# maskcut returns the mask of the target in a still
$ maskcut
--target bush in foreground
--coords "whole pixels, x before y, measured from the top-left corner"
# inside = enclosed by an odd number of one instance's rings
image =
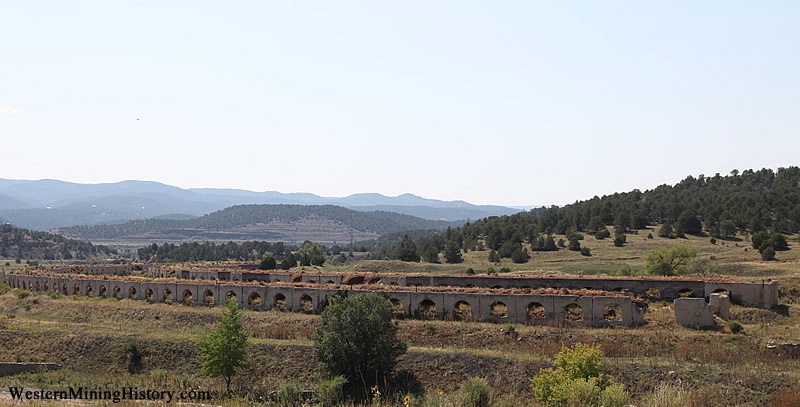
[[[346,297],[334,296],[321,315],[320,324],[312,336],[314,342],[313,349],[314,356],[325,365],[330,374],[344,376],[350,384],[361,383],[364,391],[369,387],[384,383],[390,376],[396,364],[398,357],[406,352],[406,345],[397,338],[397,328],[392,321],[393,313],[393,306],[387,298],[369,293]]]
[[[602,406],[607,407],[624,406],[630,402],[630,396],[621,384],[616,384],[602,374],[602,353],[598,347],[579,344],[571,348],[563,347],[561,351],[555,358],[554,362],[555,368],[541,369],[538,376],[530,380],[539,403],[551,406]]]

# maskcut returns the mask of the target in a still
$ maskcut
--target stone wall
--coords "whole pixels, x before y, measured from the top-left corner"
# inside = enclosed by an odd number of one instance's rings
[[[294,274],[278,272],[201,271],[186,270],[176,272],[176,278],[194,280],[250,282],[309,282],[321,284],[379,284],[405,286],[421,286],[436,287],[440,286],[500,288],[565,288],[571,290],[588,289],[615,292],[629,291],[637,296],[654,295],[667,300],[672,300],[685,296],[693,298],[709,298],[712,293],[726,291],[734,303],[754,307],[769,308],[778,304],[778,282],[773,280],[756,283],[689,280],[618,278],[597,279],[593,278],[546,278],[467,276],[420,276],[344,275],[325,273],[298,273]]]
[[[458,316],[477,321],[540,324],[580,324],[593,326],[614,325],[634,326],[644,323],[644,309],[627,296],[598,296],[440,292],[427,290],[407,291],[381,290],[377,284],[374,289],[348,289],[348,296],[371,292],[390,298],[405,317],[422,317],[451,318]],[[242,283],[176,280],[172,281],[133,281],[94,279],[86,277],[9,274],[6,279],[12,288],[24,288],[32,290],[44,290],[46,285],[67,295],[100,296],[139,300],[193,304],[222,305],[227,297],[235,297],[241,307],[259,310],[268,310],[279,306],[291,311],[316,313],[321,311],[321,305],[340,292],[338,287],[301,287],[272,284],[246,284]],[[313,278],[313,274],[307,274],[308,278]],[[463,311],[456,314],[456,308]]]

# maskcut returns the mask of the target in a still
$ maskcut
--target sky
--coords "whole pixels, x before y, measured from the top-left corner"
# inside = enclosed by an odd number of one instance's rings
[[[258,191],[310,192],[329,197],[372,191],[391,196],[409,192],[429,198],[507,205],[565,204],[594,196],[676,183],[687,176],[797,165],[800,153],[800,3],[795,1],[616,1],[612,2],[464,1],[257,1],[215,2],[193,1],[0,1],[0,178],[51,179],[85,183],[148,180],[184,187],[240,188]]]

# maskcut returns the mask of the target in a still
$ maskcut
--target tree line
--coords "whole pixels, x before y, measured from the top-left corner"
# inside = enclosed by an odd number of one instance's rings
[[[774,250],[785,250],[781,243],[780,233],[796,233],[800,231],[800,167],[787,167],[774,171],[770,169],[737,171],[733,170],[728,176],[689,176],[674,186],[664,185],[643,192],[637,190],[598,197],[564,206],[544,207],[507,216],[490,217],[437,233],[414,238],[408,236],[384,245],[375,244],[370,257],[414,261],[440,262],[439,254],[444,252],[444,261],[452,263],[460,261],[460,251],[489,249],[489,260],[497,261],[502,258],[511,258],[514,262],[525,263],[529,257],[528,249],[523,245],[526,241],[534,251],[551,251],[566,248],[591,256],[591,251],[580,244],[584,232],[593,235],[598,239],[611,238],[608,227],[613,226],[615,231],[614,246],[625,246],[626,240],[625,233],[661,224],[657,233],[662,237],[674,238],[688,235],[709,235],[716,239],[732,239],[738,234],[766,233],[766,238],[758,234],[759,250],[765,259],[774,258]],[[566,239],[554,240],[553,234],[565,235]]]
[[[41,232],[15,227],[8,224],[0,224],[0,257],[6,258],[44,260],[67,260],[76,259],[80,260],[106,256],[117,255],[116,251],[105,246],[93,244],[89,242],[65,238],[63,236],[46,232]]]

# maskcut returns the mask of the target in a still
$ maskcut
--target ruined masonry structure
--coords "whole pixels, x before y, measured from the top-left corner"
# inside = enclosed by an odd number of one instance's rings
[[[162,302],[171,302],[222,305],[224,298],[235,297],[242,307],[265,310],[277,307],[298,311],[319,312],[323,303],[340,292],[341,287],[302,287],[286,285],[291,282],[325,285],[370,285],[370,287],[347,288],[351,295],[366,292],[372,292],[387,296],[406,317],[433,313],[440,317],[456,315],[480,321],[540,324],[556,324],[569,321],[594,326],[618,324],[632,326],[644,323],[644,309],[629,296],[586,296],[576,295],[437,292],[430,287],[482,287],[496,289],[520,289],[561,288],[571,290],[585,289],[612,292],[628,292],[642,297],[657,292],[662,299],[675,300],[676,321],[687,326],[708,326],[715,314],[726,320],[730,301],[747,306],[769,308],[778,304],[778,281],[752,283],[700,280],[548,278],[457,276],[353,275],[302,273],[298,274],[238,271],[183,271],[176,272],[177,279],[172,281],[140,281],[108,280],[85,276],[8,275],[8,282],[11,287],[33,290],[57,290],[69,295],[102,296]]]
[[[388,297],[405,316],[417,316],[434,312],[438,316],[453,315],[457,307],[469,319],[481,321],[539,324],[553,324],[566,322],[570,319],[564,314],[571,312],[576,318],[571,322],[593,326],[616,325],[634,326],[644,323],[644,308],[635,303],[630,296],[590,296],[566,295],[466,293],[458,292],[408,291],[382,290],[377,285],[375,289],[348,289],[348,295],[371,292]],[[224,298],[235,297],[242,307],[257,310],[266,310],[279,307],[297,311],[319,312],[321,307],[330,298],[340,293],[339,289],[316,287],[298,287],[287,285],[263,285],[239,283],[224,283],[204,281],[137,281],[96,279],[85,276],[51,276],[10,274],[7,281],[11,287],[38,291],[57,290],[66,295],[103,296],[160,302],[171,301],[190,304],[204,304],[222,305]],[[505,311],[502,315],[492,311],[499,307]],[[290,275],[276,275],[275,282]]]

